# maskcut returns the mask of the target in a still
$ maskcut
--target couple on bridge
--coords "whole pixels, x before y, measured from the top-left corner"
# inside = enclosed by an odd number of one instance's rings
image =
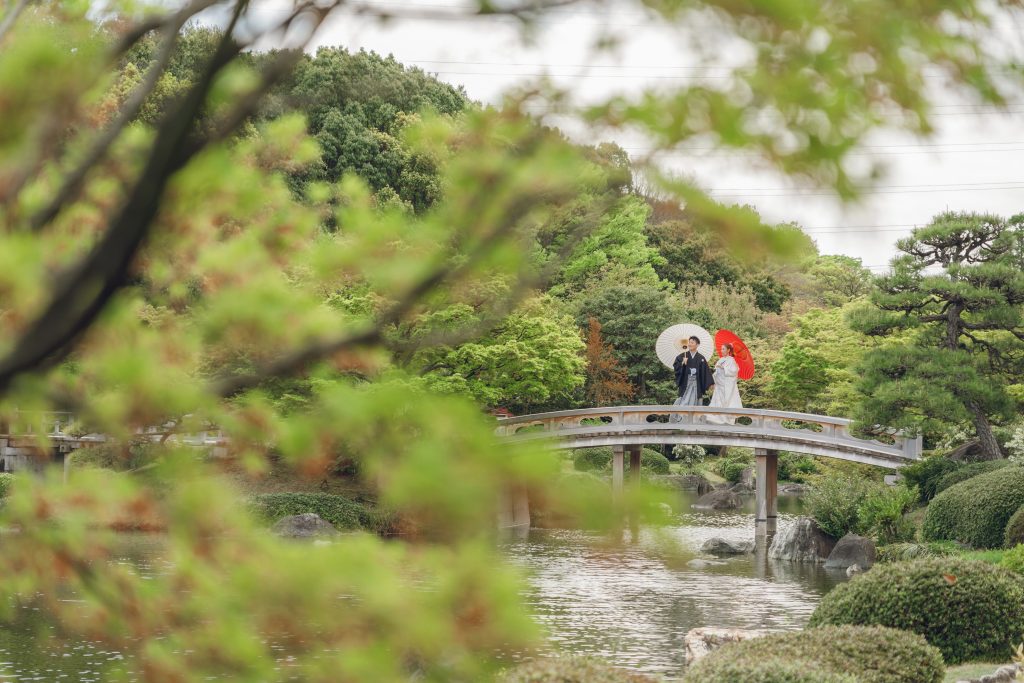
[[[713,393],[708,407],[735,408],[743,408],[737,385],[739,370],[732,343],[722,343],[719,350],[719,360],[715,365],[712,373],[707,360],[698,350],[701,342],[697,336],[691,336],[687,339],[681,341],[687,348],[675,358],[673,365],[678,392],[678,396],[673,405],[690,406],[703,406],[703,396],[710,389]],[[717,415],[706,415],[706,422],[718,424],[733,424],[735,419],[727,416]],[[681,417],[675,414],[672,421],[681,421]]]

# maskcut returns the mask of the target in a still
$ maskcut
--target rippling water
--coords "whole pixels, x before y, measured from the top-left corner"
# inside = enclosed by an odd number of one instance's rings
[[[824,571],[820,566],[768,561],[764,553],[727,560],[725,565],[694,569],[663,549],[664,543],[653,529],[626,531],[621,543],[610,544],[608,538],[576,531],[532,529],[526,538],[507,543],[506,551],[511,560],[526,569],[530,575],[529,608],[546,630],[553,646],[567,653],[597,656],[628,668],[672,678],[680,676],[684,663],[683,637],[689,629],[704,626],[781,629],[797,629],[804,625],[823,594],[846,578],[842,571]],[[661,532],[693,554],[706,539],[717,536],[736,541],[755,539],[753,500],[748,500],[744,510],[737,512],[696,511],[678,516],[674,525]],[[781,498],[779,529],[791,523],[800,505],[798,498]],[[694,499],[683,493],[683,510]]]
[[[822,595],[846,577],[842,572],[827,572],[818,566],[768,561],[762,553],[728,560],[722,565],[693,570],[685,564],[704,541],[715,536],[737,541],[754,539],[753,500],[748,500],[744,509],[736,512],[694,511],[678,515],[670,526],[658,530],[644,527],[624,531],[621,539],[570,530],[531,530],[526,537],[503,544],[508,559],[526,570],[530,578],[526,604],[547,632],[551,646],[568,653],[597,656],[638,671],[654,673],[671,680],[681,674],[684,659],[683,638],[689,629],[701,626],[784,629],[802,628]],[[53,631],[37,612],[25,609],[14,626],[0,629],[0,681],[103,681],[103,671],[122,656],[95,643],[54,640],[43,652],[32,646]],[[144,576],[159,573],[163,566],[161,536],[127,535],[117,562],[129,565]],[[779,529],[788,525],[799,510],[799,499],[781,497]],[[689,510],[693,497],[681,493],[680,509]]]

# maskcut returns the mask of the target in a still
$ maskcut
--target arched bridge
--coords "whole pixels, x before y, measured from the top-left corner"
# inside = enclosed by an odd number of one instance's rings
[[[617,495],[622,490],[625,453],[630,455],[632,473],[638,476],[641,446],[652,444],[684,444],[745,447],[755,449],[757,521],[773,521],[776,515],[777,455],[780,450],[834,458],[892,469],[896,469],[921,457],[921,439],[892,432],[881,440],[857,438],[850,433],[851,420],[803,413],[743,408],[714,408],[702,406],[621,406],[542,413],[499,419],[496,433],[504,439],[515,441],[548,440],[553,448],[568,449],[598,446],[613,446],[613,490]]]

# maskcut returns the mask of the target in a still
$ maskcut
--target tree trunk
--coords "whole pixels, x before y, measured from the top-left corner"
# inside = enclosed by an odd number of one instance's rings
[[[1003,458],[1003,454],[987,418],[979,406],[975,403],[971,402],[968,407],[973,416],[972,420],[975,427],[980,448],[980,453],[979,460],[997,460]]]

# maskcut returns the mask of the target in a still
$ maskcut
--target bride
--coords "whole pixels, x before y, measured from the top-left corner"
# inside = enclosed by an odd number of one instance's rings
[[[743,408],[738,390],[737,381],[739,367],[734,357],[733,347],[730,343],[721,344],[719,361],[715,365],[713,374],[714,390],[708,407],[737,408]],[[707,422],[718,424],[734,424],[736,419],[732,416],[720,415],[707,415]]]

